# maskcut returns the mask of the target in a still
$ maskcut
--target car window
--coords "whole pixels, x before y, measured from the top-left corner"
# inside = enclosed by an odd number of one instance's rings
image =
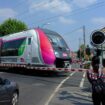
[[[10,84],[10,81],[8,79],[4,79],[4,84]]]

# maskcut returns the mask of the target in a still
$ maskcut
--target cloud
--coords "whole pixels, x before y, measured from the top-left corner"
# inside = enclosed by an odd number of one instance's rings
[[[74,0],[73,3],[82,8],[84,8],[90,5],[94,4],[99,0]]]
[[[30,10],[31,12],[37,10],[47,10],[51,12],[65,12],[63,13],[67,12],[71,12],[72,10],[70,4],[69,5],[66,1],[60,0],[45,0],[47,1],[43,1],[37,2],[37,3],[33,1],[30,6]]]
[[[73,24],[76,22],[74,20],[65,18],[63,17],[59,17],[59,21],[64,24],[70,24],[68,25]]]
[[[92,23],[102,26],[105,26],[105,17],[96,17],[98,18],[93,18],[92,21]]]
[[[17,13],[13,10],[10,8],[4,8],[0,9],[0,20],[4,20],[8,18],[15,17],[15,16]]]

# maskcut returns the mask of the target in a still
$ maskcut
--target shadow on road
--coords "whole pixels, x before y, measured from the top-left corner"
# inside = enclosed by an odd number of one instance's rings
[[[22,68],[24,69],[18,68],[12,68],[14,69],[10,68],[12,69],[0,69],[0,71],[10,73],[20,74],[23,75],[32,76],[45,77],[51,77],[49,78],[53,77],[51,78],[56,77],[65,77],[70,73],[63,73],[62,71],[62,73],[51,71],[35,70],[33,70]]]
[[[70,101],[70,103],[72,103],[74,105],[93,105],[89,103],[91,103],[91,97],[84,95],[86,94],[79,93],[75,91],[76,92],[71,91],[73,92],[63,91],[59,93],[59,95],[58,99],[61,101]]]

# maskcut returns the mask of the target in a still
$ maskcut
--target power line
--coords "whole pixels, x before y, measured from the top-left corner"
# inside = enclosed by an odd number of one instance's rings
[[[68,15],[65,16],[70,16],[75,15],[74,12],[76,12],[81,13],[79,12],[83,13],[81,12],[85,13],[83,12],[88,11],[92,8],[93,8],[93,5],[95,9],[97,6],[100,7],[104,5],[105,1],[103,2],[102,2],[89,6],[84,10],[82,11],[78,11],[82,9],[77,9],[73,11],[72,10],[72,14]],[[48,20],[52,19],[52,20],[60,16],[62,14],[59,14],[59,15],[51,17],[48,18],[41,21],[38,21],[38,23],[44,21],[48,21]],[[89,9],[89,7],[90,7],[90,8]]]
[[[16,15],[17,17],[21,17],[25,15],[28,15],[29,14],[29,10],[24,10],[21,14],[23,15]],[[47,2],[46,1],[42,3],[41,3],[35,7],[37,8],[35,9],[42,7],[44,4],[45,6]],[[57,5],[51,7],[51,9],[55,9],[55,8],[59,7],[58,3]],[[42,12],[38,12],[37,16],[40,14],[44,13]],[[68,2],[73,1],[71,0]],[[61,0],[63,1],[65,0]],[[50,3],[50,0],[49,1]],[[30,1],[30,3],[31,3],[31,2]],[[25,16],[25,18],[26,18],[26,17]]]
[[[73,14],[65,15],[66,16],[71,16],[75,14],[80,13],[85,13],[83,12],[88,11],[90,10],[88,9],[93,8],[94,5],[94,8],[94,9],[99,6],[100,7],[105,5],[105,3],[104,5],[105,1],[103,2],[97,3],[97,4],[90,6],[89,6],[83,10],[84,9],[79,9],[73,10],[71,13]],[[54,16],[46,18],[46,19],[39,20],[38,22],[46,21],[50,20],[48,21],[53,20],[58,17],[63,15],[64,14],[60,14],[55,16]],[[76,13],[76,12],[77,12],[78,13]],[[90,8],[89,8],[89,7],[90,7]]]
[[[22,5],[27,1],[23,0],[22,1],[17,4],[18,5],[14,5],[12,6],[16,8]],[[17,14],[18,15],[14,15],[17,16],[21,17],[23,15],[24,17],[25,14],[29,14],[26,12],[29,10],[26,10],[21,13],[22,15]],[[47,3],[46,2],[45,0],[44,2],[39,4],[37,7],[38,8],[39,8]],[[54,9],[52,8],[56,8],[60,5],[56,5],[50,8]],[[43,12],[38,13],[41,14]],[[61,0],[63,1],[65,0]],[[30,3],[32,3],[31,1]],[[49,0],[49,1],[50,1],[51,0]],[[38,14],[37,13],[37,15],[38,15]],[[25,16],[25,18],[26,18],[26,17]],[[8,26],[8,28],[9,28],[9,27]]]
[[[16,16],[21,17],[21,16],[24,16],[25,14],[28,14],[28,12],[29,10],[26,10],[21,13],[22,15],[19,15],[18,14]],[[36,9],[42,7],[43,5],[46,5],[46,2],[41,3],[38,5]],[[52,10],[53,8],[57,8],[59,5],[57,5],[52,7]],[[38,15],[38,14],[42,14],[43,12],[41,12],[37,14]],[[53,18],[53,17],[49,17],[49,18]],[[68,1],[71,2],[72,0]],[[64,0],[62,0],[63,2]],[[67,1],[67,0],[66,1]],[[24,4],[24,3],[23,3]],[[77,9],[78,10],[78,9]],[[60,14],[59,14],[60,15]],[[54,17],[55,17],[55,16]],[[25,18],[26,18],[26,17]]]
[[[77,31],[80,29],[82,29],[83,26],[81,26],[71,31],[64,33],[64,35],[67,35]]]
[[[67,16],[71,16],[75,14],[75,13],[78,14],[75,12],[81,12],[88,11],[86,10],[90,8],[88,7],[92,8],[91,7],[100,5],[101,3],[102,5],[100,6],[104,5],[102,4],[105,3],[105,1],[102,2],[98,3],[97,3],[87,7],[85,10],[83,10],[80,8],[81,9],[76,9],[71,12],[73,14],[69,14],[69,15],[68,14],[64,16]],[[45,22],[51,21],[57,18],[58,17],[64,15],[62,14],[58,14],[58,15],[50,17],[40,20],[38,20],[38,22],[35,22],[39,24],[39,22],[40,22],[47,21]],[[22,15],[17,14],[16,16],[19,17],[21,17],[25,15],[25,14],[29,14],[28,13],[27,11],[29,10],[25,10],[25,11],[21,13]],[[37,8],[42,6],[43,5],[47,4],[45,3],[47,2],[44,2],[38,6],[37,7]],[[58,6],[54,6],[53,8],[52,6],[52,9],[55,8],[59,7]],[[36,15],[41,14],[44,12],[41,12]],[[27,18],[31,18],[29,17],[25,17],[25,19]],[[33,13],[31,16],[34,15]],[[69,0],[71,1],[73,0]],[[67,1],[68,0],[66,0],[66,1]],[[25,2],[25,1],[24,0],[24,2]],[[24,3],[23,2],[23,4],[24,4]]]
[[[22,12],[20,12],[22,13],[15,16],[17,17],[21,17],[25,15],[30,13],[29,10],[30,9],[27,9]],[[36,9],[41,7],[42,6],[46,4],[46,1],[38,5]],[[30,3],[31,3],[31,2],[30,1]],[[25,18],[26,18],[26,17],[25,16]]]
[[[64,14],[60,14],[55,16],[49,17],[48,18],[41,20],[43,21],[53,19],[57,17],[62,16]],[[23,14],[24,17],[25,13],[28,14],[28,11],[27,13],[28,10],[26,10],[21,13],[22,15],[18,15],[18,14],[15,16],[21,17]],[[24,0],[22,1],[19,3],[18,4],[17,6],[14,7],[21,6],[19,4],[23,4],[22,5],[27,1]],[[37,8],[41,7],[41,6],[46,4],[46,2],[42,2],[44,3],[38,5]],[[101,2],[94,5],[98,5],[104,3],[105,1]],[[74,10],[71,12],[75,12],[82,9],[76,9],[78,10]],[[53,7],[52,8],[52,9],[55,8],[59,7],[57,5]],[[70,0],[69,2],[73,1],[74,0]],[[61,0],[63,1],[65,0],[63,0]],[[42,13],[41,11],[40,13]],[[49,0],[49,1],[50,1],[51,0]],[[66,0],[67,1],[69,0]],[[31,2],[30,1],[30,3],[31,3]],[[92,6],[93,6],[93,5],[92,4]],[[25,18],[26,18],[26,17],[25,16]],[[39,21],[40,21],[40,20],[39,19]]]
[[[97,6],[100,7],[103,6],[105,2],[101,2],[99,4],[95,4],[96,5],[88,6],[85,10],[82,11],[78,11],[78,13],[84,13],[84,12],[86,13],[85,11],[90,11],[87,9],[88,8],[90,9],[93,8],[93,6],[94,6],[94,10]],[[50,18],[46,20],[45,19],[43,21],[45,21],[48,22],[48,20],[52,19],[52,20],[59,16],[56,16],[55,18],[50,17]],[[74,14],[66,15],[66,16],[71,16],[76,14],[73,13]],[[42,22],[42,21],[38,21],[37,23],[39,24],[39,22]],[[77,11],[74,11],[74,12],[77,12]],[[91,7],[91,8],[88,7]],[[75,31],[75,30],[72,30]],[[73,12],[73,11],[72,11]],[[68,33],[69,33],[69,32]]]

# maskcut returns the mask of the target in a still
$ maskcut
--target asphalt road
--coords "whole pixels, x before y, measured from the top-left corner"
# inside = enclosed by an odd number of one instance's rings
[[[86,76],[85,72],[74,72],[76,73],[72,73],[74,74],[69,76],[69,77],[63,84],[59,89],[60,90],[56,92],[56,96],[55,94],[54,96],[50,102],[49,105],[94,105],[92,104],[91,91],[91,87],[86,77],[84,77],[84,75]]]
[[[91,105],[90,87],[88,86],[90,86],[86,78],[85,77],[83,81],[83,78],[84,72],[72,72],[67,75],[69,76],[50,76],[40,75],[42,76],[36,75],[28,75],[22,74],[10,73],[0,72],[0,75],[1,77],[9,79],[9,80],[17,82],[19,84],[20,90],[19,105]],[[84,96],[83,94],[87,95],[85,97],[87,99],[84,99]],[[80,96],[77,98],[73,96],[77,96],[75,95]],[[82,95],[83,97],[81,97]]]

